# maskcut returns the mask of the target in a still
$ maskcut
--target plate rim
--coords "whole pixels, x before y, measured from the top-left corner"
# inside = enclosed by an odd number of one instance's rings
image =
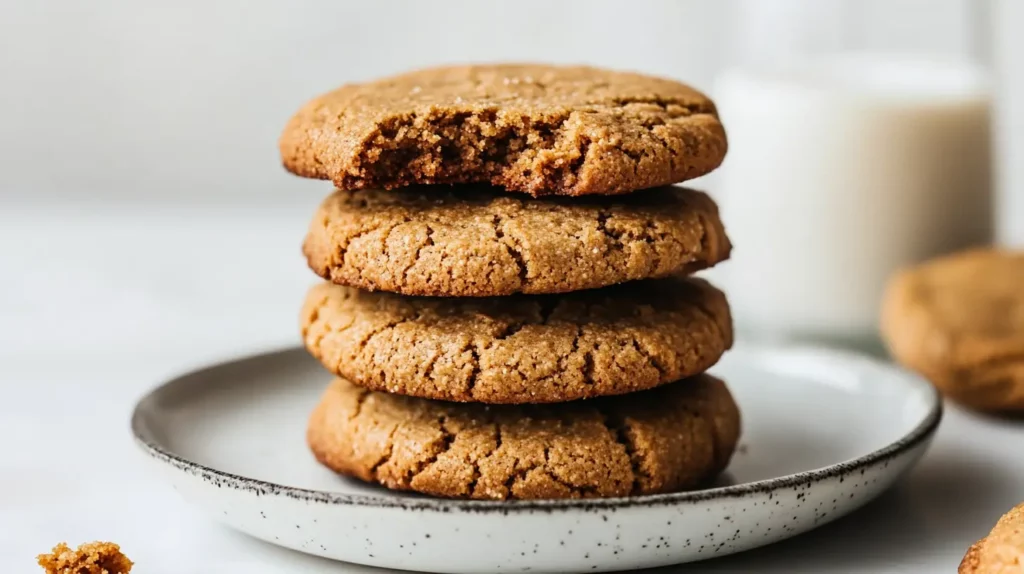
[[[760,493],[765,493],[848,474],[893,459],[925,442],[933,436],[943,418],[944,408],[941,395],[935,387],[917,375],[890,362],[858,352],[818,345],[796,344],[759,344],[743,343],[737,346],[748,352],[823,355],[844,363],[866,363],[906,378],[916,379],[928,389],[931,404],[925,416],[913,429],[894,442],[859,457],[824,467],[746,483],[699,490],[613,498],[491,501],[463,499],[393,497],[386,494],[349,494],[285,485],[223,471],[188,459],[163,446],[145,429],[143,410],[161,391],[186,379],[216,370],[225,369],[258,359],[301,352],[304,348],[295,344],[233,355],[226,360],[205,363],[165,380],[144,393],[133,405],[130,427],[136,445],[148,456],[175,469],[233,489],[254,492],[259,496],[277,495],[303,501],[332,505],[380,507],[443,512],[460,511],[466,512],[507,513],[514,511],[589,511],[666,505],[693,504],[724,498],[739,498]]]

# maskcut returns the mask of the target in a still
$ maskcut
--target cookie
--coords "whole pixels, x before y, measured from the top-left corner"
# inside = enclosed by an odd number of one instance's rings
[[[707,268],[727,258],[731,248],[713,201],[703,193],[676,187],[665,187],[616,198],[538,199],[504,193],[487,187],[473,186],[439,190],[417,187],[391,191],[338,191],[324,201],[311,224],[303,249],[311,268],[326,280],[367,290],[383,290],[411,295],[456,296],[498,296],[519,293],[560,293],[606,286],[632,280],[660,277]]]
[[[974,408],[989,411],[1024,412],[1024,254],[992,249],[976,249],[940,258],[896,274],[886,289],[881,320],[883,335],[894,357],[903,364],[921,373],[952,399]]]
[[[1024,574],[1024,503],[1013,509],[999,520],[988,536],[971,546],[960,565],[958,574]]]
[[[49,554],[41,554],[37,556],[37,563],[48,574],[130,574],[134,563],[124,555],[118,545],[113,543],[96,541],[82,544],[75,549],[71,549],[65,542],[58,543]]]
[[[339,189],[394,188],[412,184],[487,183],[535,195],[618,194],[688,180],[710,172],[722,163],[728,143],[714,105],[704,94],[678,82],[638,74],[583,67],[502,64],[444,67],[420,70],[367,83],[347,85],[310,101],[289,121],[278,143],[285,168],[300,176],[332,180]]]
[[[517,404],[559,402],[643,390],[700,373],[711,367],[732,344],[733,334],[728,306],[722,293],[701,279],[668,278],[560,295],[520,295],[496,298],[452,298],[410,297],[381,292],[372,293],[324,282],[311,288],[302,310],[301,323],[305,347],[330,370],[355,384],[373,390],[448,401]]]
[[[553,499],[637,495],[676,491],[700,486],[726,468],[740,434],[740,413],[725,384],[709,375],[700,375],[693,379],[626,396],[555,405],[495,406],[449,403],[369,391],[336,378],[310,417],[306,440],[319,462],[339,473],[400,490],[411,490],[435,496],[483,499]]]

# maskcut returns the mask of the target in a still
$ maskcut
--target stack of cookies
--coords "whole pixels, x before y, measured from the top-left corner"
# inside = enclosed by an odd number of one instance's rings
[[[711,100],[683,84],[642,75],[579,67],[487,65],[430,69],[342,88],[311,101],[289,123],[279,143],[285,167],[297,175],[331,180],[337,188],[316,213],[303,246],[310,268],[327,281],[310,290],[300,318],[305,346],[336,378],[310,418],[307,440],[318,461],[337,472],[388,487],[439,496],[490,499],[608,497],[675,491],[704,485],[727,466],[739,436],[739,411],[723,382],[704,373],[732,344],[731,318],[723,293],[689,274],[727,259],[731,249],[713,201],[703,193],[669,185],[708,173],[720,164],[726,151],[725,135]]]

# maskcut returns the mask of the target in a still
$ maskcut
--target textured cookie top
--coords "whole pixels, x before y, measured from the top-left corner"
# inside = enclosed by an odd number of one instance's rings
[[[496,296],[517,293],[559,293],[606,286],[631,280],[659,277],[706,268],[728,258],[731,247],[713,201],[703,193],[676,187],[665,187],[615,198],[538,199],[504,193],[487,187],[473,186],[439,190],[420,187],[391,191],[339,191],[327,198],[313,219],[303,249],[311,268],[327,280],[368,290],[383,290],[412,295],[459,296]]]
[[[1024,504],[1021,504],[1002,517],[987,537],[974,544],[968,551],[959,567],[958,574],[1024,574]]]
[[[50,553],[37,556],[37,563],[48,574],[130,574],[134,563],[124,555],[118,545],[113,543],[96,541],[82,544],[75,549],[71,549],[66,543],[60,543],[53,547]]]
[[[887,287],[883,306],[882,329],[889,346],[900,361],[923,373],[956,398],[978,408],[1024,410],[1024,253],[987,249],[978,249],[940,258],[897,274]]]
[[[329,388],[311,416],[306,440],[319,461],[338,472],[395,489],[412,490],[436,496],[488,499],[547,499],[624,496],[676,491],[699,486],[727,466],[740,434],[740,414],[724,383],[703,374],[693,379],[628,396],[550,406],[491,406],[440,402],[367,391],[338,378]]]
[[[489,182],[507,189],[538,195],[618,194],[687,180],[710,172],[722,162],[728,144],[712,101],[694,89],[673,81],[638,74],[583,67],[507,64],[463,66],[426,69],[362,84],[347,85],[310,101],[289,122],[279,142],[284,167],[297,175],[332,180],[340,189],[391,188],[413,184]]]
[[[603,289],[564,294],[486,298],[411,297],[379,292],[373,293],[327,283],[312,287],[303,306],[301,321],[303,339],[308,350],[331,371],[360,386],[381,391],[435,399],[492,403],[543,403],[634,392],[703,372],[715,363],[732,343],[731,317],[723,294],[702,280],[673,278],[630,283]]]

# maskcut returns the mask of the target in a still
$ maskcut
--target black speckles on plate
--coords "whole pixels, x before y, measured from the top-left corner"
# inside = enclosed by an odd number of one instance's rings
[[[699,544],[702,559],[773,541],[845,513],[882,489],[892,478],[881,470],[907,467],[905,455],[916,454],[931,435],[942,413],[937,408],[900,440],[870,454],[818,470],[744,483],[743,466],[764,451],[746,452],[754,437],[745,437],[737,455],[742,457],[729,478],[715,487],[692,492],[609,499],[499,502],[437,499],[366,489],[354,483],[338,489],[303,489],[255,479],[201,464],[175,448],[182,442],[165,440],[169,435],[154,417],[162,405],[186,403],[199,393],[271,372],[276,379],[295,362],[307,360],[303,351],[290,351],[241,361],[244,367],[225,365],[176,379],[139,402],[131,423],[136,442],[147,455],[169,468],[175,488],[189,496],[206,488],[200,501],[227,522],[287,545],[343,559],[372,562],[380,566],[409,565],[428,568],[441,549],[475,544],[477,559],[492,561],[486,570],[518,571],[576,561],[564,570],[630,568],[636,561],[665,563],[694,558]],[[307,384],[321,392],[325,377]],[[311,364],[308,372],[320,374],[319,365]],[[514,529],[528,534],[508,539]]]

